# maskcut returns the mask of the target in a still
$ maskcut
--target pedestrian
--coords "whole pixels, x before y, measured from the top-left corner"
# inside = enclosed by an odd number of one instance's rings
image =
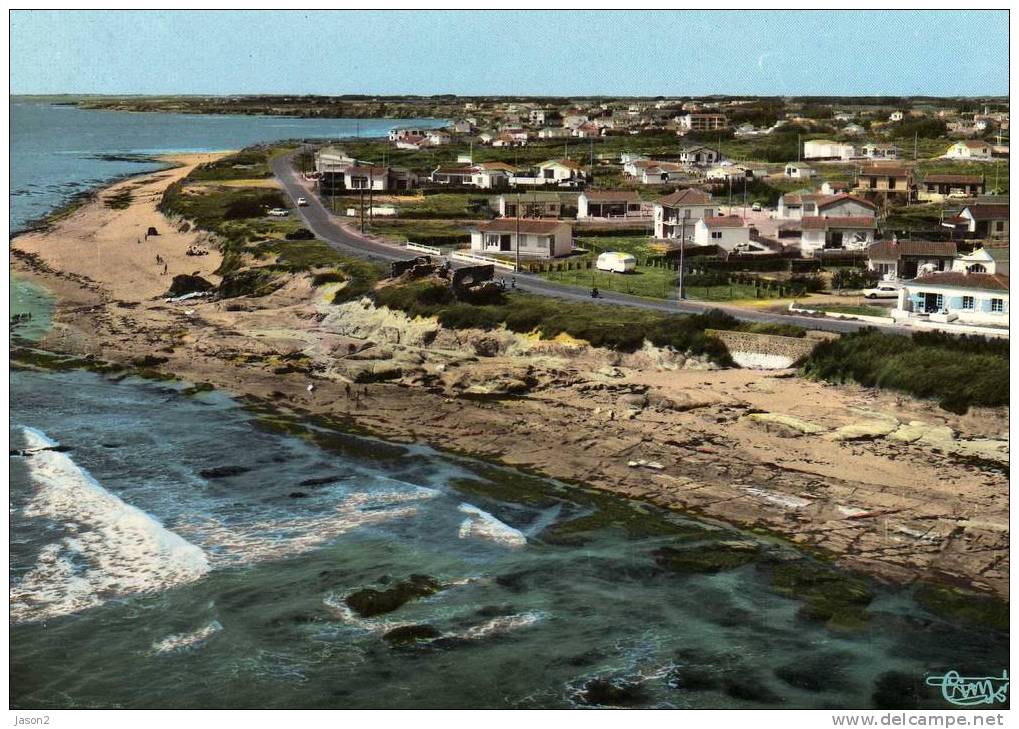
[[[167,275],[168,273],[168,264],[164,264],[164,268],[163,275]]]
[[[345,384],[345,393],[347,398],[349,399],[351,395],[351,386],[349,382]]]

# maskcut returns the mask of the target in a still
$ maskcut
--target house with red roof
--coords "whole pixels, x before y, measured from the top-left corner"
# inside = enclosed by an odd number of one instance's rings
[[[549,258],[567,255],[572,252],[572,227],[570,223],[562,220],[511,218],[499,218],[480,224],[471,231],[471,250],[477,253],[498,254],[515,254],[518,250],[521,256]]]
[[[1007,328],[1009,324],[1009,276],[1005,274],[949,271],[922,274],[902,285],[896,307],[892,312],[893,318],[904,319],[919,317],[938,322],[981,325]]]
[[[803,254],[813,256],[818,250],[864,250],[874,241],[877,224],[875,217],[866,215],[858,216],[835,216],[820,215],[803,217],[800,222],[802,231],[800,249]]]
[[[674,192],[659,199],[654,205],[654,237],[658,239],[668,239],[681,238],[688,241],[693,237],[696,223],[702,219],[719,215],[718,208],[713,202],[710,194],[694,188],[685,188]]]
[[[698,246],[716,246],[720,249],[727,251],[758,249],[763,248],[750,242],[750,229],[742,217],[734,216],[714,216],[699,219],[694,226],[694,243]]]

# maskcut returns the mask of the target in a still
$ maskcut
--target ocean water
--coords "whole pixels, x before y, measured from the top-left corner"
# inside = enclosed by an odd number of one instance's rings
[[[216,115],[156,114],[92,110],[14,99],[10,103],[11,122],[10,129],[11,170],[10,221],[12,231],[17,231],[48,213],[76,195],[121,176],[159,169],[158,163],[133,161],[121,157],[176,152],[215,151],[286,139],[339,139],[359,136],[364,138],[385,136],[391,127],[405,125],[441,127],[446,121],[435,119],[392,120],[316,119]]]
[[[951,623],[920,608],[907,589],[874,588],[868,623],[843,632],[803,618],[803,602],[774,591],[765,571],[752,564],[715,574],[678,574],[658,567],[653,553],[663,546],[688,546],[719,539],[757,542],[767,552],[795,558],[790,548],[730,529],[693,522],[649,508],[412,445],[396,445],[337,431],[324,424],[281,421],[262,408],[218,392],[196,392],[186,384],[112,378],[82,370],[46,372],[17,368],[10,377],[10,602],[11,704],[17,708],[524,708],[604,705],[673,708],[870,708],[881,675],[894,670],[899,678],[891,692],[906,707],[925,674],[973,670],[989,676],[1007,668],[1007,634]],[[361,617],[346,600],[364,589],[389,590],[424,575],[437,590],[384,613]],[[12,311],[33,311],[33,320],[14,333],[26,347],[45,330],[51,305],[44,291],[16,281],[11,293]],[[198,149],[241,145],[217,133],[202,136],[206,118],[174,117],[173,127],[197,125],[180,136]],[[82,152],[75,180],[116,175]],[[387,632],[417,630],[423,641],[394,645]],[[228,121],[254,136],[268,120],[243,118]],[[584,516],[591,527],[566,536],[556,529]],[[158,116],[123,115],[133,124],[162,124]],[[620,528],[638,512],[648,530]],[[649,527],[666,519],[677,533]],[[19,175],[35,167],[18,163]]]

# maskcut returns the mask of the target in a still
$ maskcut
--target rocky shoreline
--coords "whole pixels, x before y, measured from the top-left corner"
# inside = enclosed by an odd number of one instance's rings
[[[11,241],[11,269],[56,294],[55,325],[39,347],[156,372],[250,396],[297,417],[321,418],[337,427],[354,427],[396,442],[422,442],[641,501],[775,535],[833,559],[838,565],[896,583],[928,581],[1008,598],[1007,409],[981,409],[959,416],[938,409],[934,404],[865,389],[806,381],[791,371],[720,370],[704,360],[648,346],[632,354],[618,354],[563,337],[550,341],[503,331],[447,330],[435,322],[376,307],[367,300],[329,304],[338,284],[314,287],[310,275],[298,274],[268,297],[170,303],[163,299],[174,273],[199,275],[215,283],[219,256],[185,257],[188,246],[209,243],[204,236],[163,218],[155,208],[162,190],[191,169],[197,159],[177,159],[181,166],[117,183],[44,231],[32,231]],[[102,201],[126,185],[132,188],[132,202],[123,211],[104,207]],[[137,242],[149,224],[166,234]],[[167,268],[147,264],[157,251]]]

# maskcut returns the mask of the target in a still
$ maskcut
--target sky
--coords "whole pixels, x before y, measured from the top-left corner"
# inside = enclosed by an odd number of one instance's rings
[[[717,94],[745,95],[1008,95],[1008,11],[534,11],[35,11],[11,11],[11,94],[244,94],[253,93],[330,94],[586,95],[669,96]]]

